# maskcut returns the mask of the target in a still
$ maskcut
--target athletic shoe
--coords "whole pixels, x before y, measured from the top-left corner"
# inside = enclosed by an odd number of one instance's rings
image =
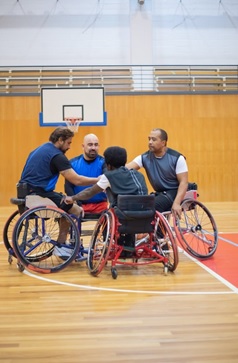
[[[63,260],[67,260],[71,257],[73,250],[69,248],[62,246],[63,247],[57,246],[54,247],[53,255],[57,256]]]

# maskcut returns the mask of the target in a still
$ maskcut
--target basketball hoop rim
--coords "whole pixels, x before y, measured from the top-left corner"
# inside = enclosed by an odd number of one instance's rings
[[[74,117],[76,118],[72,117],[66,117],[68,118],[64,118],[64,123],[65,121],[66,125],[68,128],[69,129],[74,132],[77,132],[81,121],[82,121],[82,118]]]

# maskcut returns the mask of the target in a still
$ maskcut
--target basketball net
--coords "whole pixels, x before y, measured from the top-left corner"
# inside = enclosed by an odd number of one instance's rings
[[[65,122],[68,128],[69,129],[73,132],[78,132],[78,128],[82,119],[83,118],[76,118],[68,117],[64,119]]]

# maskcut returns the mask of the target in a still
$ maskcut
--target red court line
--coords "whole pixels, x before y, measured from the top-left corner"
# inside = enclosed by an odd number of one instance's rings
[[[209,268],[229,282],[233,285],[238,288],[238,262],[237,264],[238,258],[238,233],[228,234],[230,233],[223,233],[219,235],[218,246],[216,251],[214,255],[210,259],[202,261],[201,262]]]

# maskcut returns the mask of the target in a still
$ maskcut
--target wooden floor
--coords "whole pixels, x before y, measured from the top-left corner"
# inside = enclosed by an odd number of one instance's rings
[[[113,280],[109,269],[104,271],[96,278],[89,275],[85,263],[73,264],[68,268],[56,274],[43,275],[27,272],[21,273],[17,270],[15,259],[12,265],[8,264],[6,251],[4,245],[0,243],[0,356],[0,363],[41,363],[99,363],[103,362],[118,363],[148,363],[231,363],[238,362],[238,297],[237,290],[232,289],[181,252],[179,265],[175,273],[164,277],[162,265],[150,265],[146,267],[133,268],[119,267],[117,280]],[[207,203],[206,205],[215,217],[220,231],[227,232],[238,232],[238,203]],[[0,225],[1,231],[7,218],[14,209],[10,207],[0,207]]]

